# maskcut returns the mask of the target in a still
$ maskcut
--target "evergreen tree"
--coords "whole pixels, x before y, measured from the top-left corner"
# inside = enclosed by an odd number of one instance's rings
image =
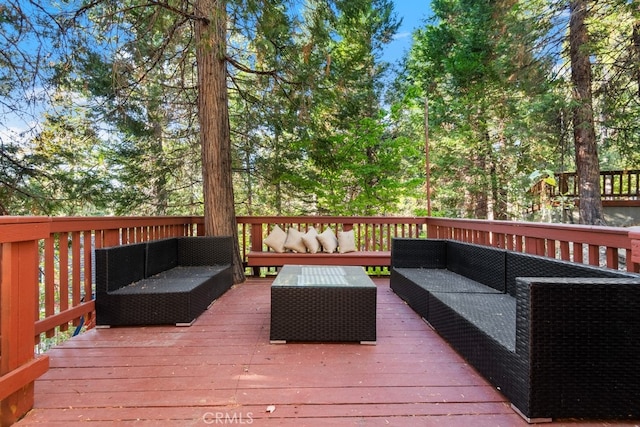
[[[541,125],[549,121],[540,119],[557,112],[557,106],[546,78],[550,64],[542,54],[535,51],[535,37],[545,30],[534,14],[521,3],[512,1],[435,1],[431,4],[438,22],[420,30],[414,35],[414,45],[407,59],[410,86],[404,86],[408,96],[428,97],[430,102],[430,134],[434,143],[432,166],[437,208],[447,215],[468,217],[505,219],[518,210],[516,194],[523,192],[522,183],[531,165],[544,162],[549,152],[544,144],[554,139],[552,129]]]

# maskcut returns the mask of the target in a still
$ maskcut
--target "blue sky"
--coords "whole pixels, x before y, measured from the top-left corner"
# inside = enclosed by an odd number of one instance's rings
[[[426,19],[430,17],[432,13],[430,8],[431,0],[393,0],[395,12],[398,18],[402,18],[402,24],[398,31],[394,41],[387,45],[383,57],[384,60],[390,63],[397,63],[411,46],[412,38],[412,33],[414,29],[424,26]],[[5,120],[5,124],[17,131],[25,127],[27,118],[23,119],[14,118],[13,120]],[[0,140],[5,136],[0,132]],[[0,114],[3,114],[0,109]]]
[[[431,17],[432,13],[430,6],[432,0],[393,0],[394,8],[398,18],[402,18],[403,22],[397,33],[395,40],[386,47],[384,55],[384,59],[388,62],[392,63],[402,58],[403,54],[410,48],[412,39],[411,37],[414,29],[424,26],[427,18]]]

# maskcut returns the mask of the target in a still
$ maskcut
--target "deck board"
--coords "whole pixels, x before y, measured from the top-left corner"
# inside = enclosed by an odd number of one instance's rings
[[[376,279],[378,290],[377,319],[377,345],[361,345],[354,343],[269,343],[270,279],[252,279],[228,291],[189,327],[172,326],[93,329],[49,351],[51,366],[49,372],[35,382],[35,407],[18,425],[67,425],[81,422],[85,425],[135,424],[140,425],[197,425],[250,424],[258,426],[331,426],[358,425],[384,426],[465,425],[528,426],[510,407],[506,399],[473,369],[388,288],[388,279]],[[584,423],[564,421],[556,424],[587,425],[636,425],[632,423]],[[270,404],[275,407],[274,413],[265,411]]]

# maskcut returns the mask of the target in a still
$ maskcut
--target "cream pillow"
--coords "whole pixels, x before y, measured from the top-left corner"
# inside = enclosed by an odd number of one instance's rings
[[[287,234],[277,225],[275,225],[270,234],[263,240],[264,244],[265,244],[275,252],[280,253],[286,252],[284,246],[287,236]]]
[[[317,238],[318,234],[315,228],[313,226],[303,235],[302,239],[309,253],[316,253],[320,251],[321,247],[319,242]]]
[[[355,252],[357,250],[355,245],[354,230],[348,231],[342,231],[338,232],[338,238],[337,236],[338,244],[338,249],[339,253]]]
[[[333,231],[330,227],[327,227],[322,233],[317,236],[317,238],[323,249],[323,252],[330,253],[334,253],[338,245],[338,241]]]
[[[306,253],[307,249],[303,241],[304,234],[298,230],[294,228],[290,227],[287,232],[286,240],[284,244],[284,248],[300,253]]]

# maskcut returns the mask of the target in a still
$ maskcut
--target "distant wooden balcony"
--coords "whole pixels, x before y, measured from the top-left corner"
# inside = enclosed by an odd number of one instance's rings
[[[614,171],[600,171],[600,177],[601,199],[604,207],[640,207],[640,170],[616,170]],[[541,180],[530,189],[532,200],[529,211],[539,211],[546,203],[553,206],[568,205],[579,205],[579,187],[577,177],[577,173],[573,172],[555,173],[556,185],[549,185]]]
[[[93,300],[93,250],[97,248],[158,239],[168,237],[203,234],[203,217],[98,217],[82,218],[0,217],[0,390],[2,425],[10,425],[34,406],[34,382],[52,366],[58,366],[65,351],[40,354],[34,351],[34,345],[75,328],[82,323],[91,324],[95,307]],[[311,224],[323,227],[329,224],[336,229],[357,229],[358,242],[369,250],[389,250],[392,237],[420,237],[453,239],[612,268],[640,273],[640,228],[600,227],[514,222],[449,219],[442,218],[350,217],[238,217],[238,230],[241,255],[244,261],[248,252],[262,239],[273,224],[303,229]],[[91,342],[92,351],[88,358],[100,358],[98,347],[112,348],[120,346],[114,337],[102,342]],[[234,343],[223,340],[201,350],[210,354]],[[160,344],[164,348],[181,339],[182,330],[171,330],[170,340]],[[240,322],[246,315],[237,312],[237,318],[228,322]],[[400,412],[409,410],[407,406],[395,408]],[[90,383],[100,381],[96,378],[85,378]],[[394,295],[389,295],[396,303],[402,304]],[[175,365],[170,369],[179,370],[181,366]],[[418,337],[416,343],[425,339]],[[335,390],[323,391],[333,394]]]

